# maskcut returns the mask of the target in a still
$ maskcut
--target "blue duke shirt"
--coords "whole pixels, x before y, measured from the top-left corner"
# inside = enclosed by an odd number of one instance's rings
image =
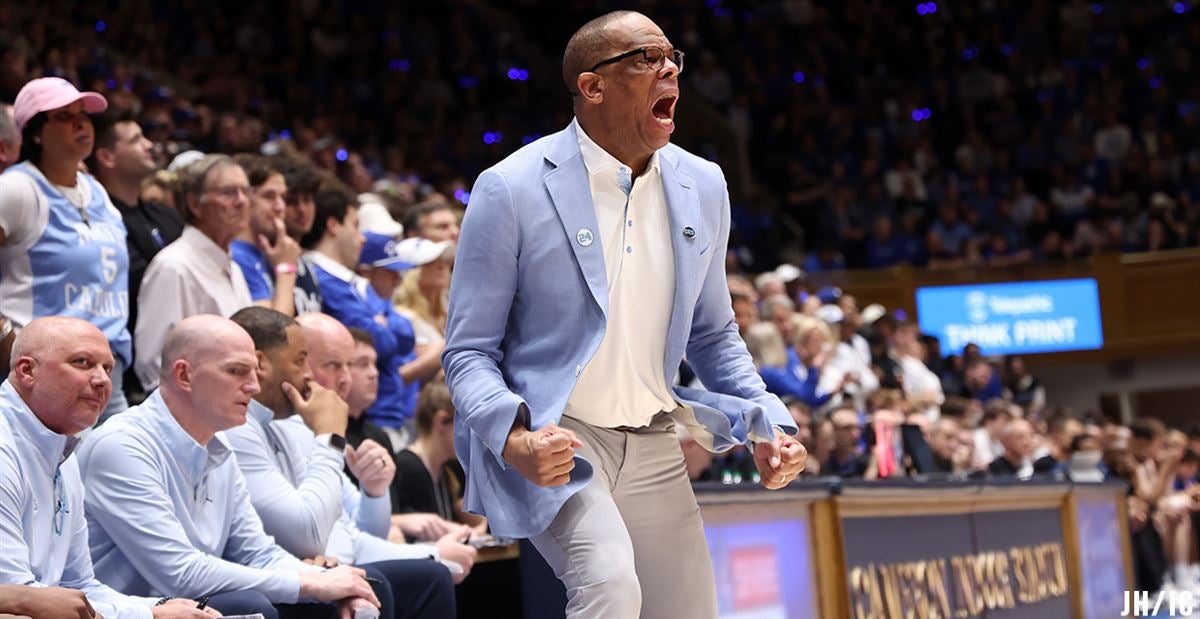
[[[299,571],[321,571],[288,554],[268,536],[251,504],[244,480],[228,443],[220,432],[204,447],[184,431],[167,408],[158,390],[142,404],[106,422],[85,440],[78,453],[84,475],[92,557],[103,582],[130,594],[196,597],[228,591],[256,590],[275,603],[295,603],[299,594]]]
[[[232,258],[240,267],[253,301],[272,300],[274,292],[274,279],[271,274],[271,266],[265,255],[253,244],[240,239],[234,239],[230,245],[230,251]]]
[[[88,546],[88,526],[84,516],[84,493],[76,458],[70,457],[78,440],[47,429],[20,397],[8,380],[0,386],[0,583],[29,585],[37,587],[60,586],[82,591],[96,611],[108,619],[149,618],[154,599],[125,596],[102,584],[95,578]]]
[[[412,323],[395,311],[390,301],[382,299],[374,290],[368,281],[332,258],[318,252],[308,252],[305,257],[313,267],[322,294],[324,311],[349,327],[363,328],[372,335],[378,357],[377,365],[380,373],[377,399],[366,412],[367,417],[378,425],[396,428],[403,426],[415,413],[415,385],[406,385],[399,373],[399,368],[414,358],[415,337]]]

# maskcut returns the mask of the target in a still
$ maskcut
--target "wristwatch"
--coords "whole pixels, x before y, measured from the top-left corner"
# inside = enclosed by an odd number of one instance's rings
[[[339,453],[343,453],[345,450],[347,442],[344,436],[338,434],[326,433],[327,434],[316,435],[316,441],[333,449]]]

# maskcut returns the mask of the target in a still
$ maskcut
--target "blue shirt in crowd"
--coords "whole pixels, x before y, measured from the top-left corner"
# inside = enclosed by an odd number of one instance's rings
[[[826,394],[818,395],[817,391],[820,378],[820,370],[816,368],[807,368],[802,365],[797,354],[793,348],[787,347],[787,364],[784,368],[770,367],[762,367],[758,371],[764,382],[768,391],[780,397],[789,397],[800,401],[814,409],[827,403],[833,394]]]
[[[270,264],[267,258],[255,244],[240,239],[236,239],[231,242],[230,249],[232,258],[240,267],[253,301],[273,300],[274,290],[274,280]]]
[[[390,301],[380,298],[367,280],[331,258],[317,252],[309,252],[306,256],[313,268],[322,294],[324,311],[348,327],[362,328],[372,335],[378,357],[377,365],[380,373],[377,399],[366,412],[367,417],[376,424],[397,429],[415,414],[415,404],[411,388],[400,378],[399,367],[412,359],[415,343],[413,327],[410,321],[395,311]]]

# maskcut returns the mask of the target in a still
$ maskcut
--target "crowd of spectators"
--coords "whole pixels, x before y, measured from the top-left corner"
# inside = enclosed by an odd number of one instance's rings
[[[329,607],[284,612],[284,606],[336,603],[344,616],[454,616],[454,590],[473,568],[476,550],[466,542],[490,543],[485,520],[461,510],[464,474],[452,455],[453,410],[440,370],[449,283],[461,208],[435,192],[403,212],[403,226],[378,194],[358,193],[334,174],[295,154],[181,152],[162,171],[154,155],[164,152],[128,111],[59,77],[40,77],[23,84],[13,104],[0,109],[0,133],[19,156],[0,173],[0,279],[6,360],[13,370],[0,391],[0,528],[0,544],[21,549],[0,562],[0,581],[82,589],[109,616],[195,617],[206,604],[232,614],[315,616]],[[54,501],[54,515],[43,518],[39,503]],[[55,459],[44,471],[29,464]]]
[[[1197,468],[1200,463],[1200,427],[1170,428],[1154,418],[1141,418],[1126,426],[1091,411],[1073,411],[1057,404],[1020,356],[988,359],[974,343],[954,351],[941,350],[938,339],[924,334],[902,313],[874,304],[860,309],[856,299],[834,287],[810,289],[801,277],[785,279],[773,272],[754,277],[728,276],[737,326],[767,387],[787,404],[810,456],[804,475],[868,480],[911,479],[1071,480],[1075,482],[1124,481],[1130,488],[1127,500],[1140,588],[1194,590],[1200,585],[1195,528],[1200,508]],[[693,481],[735,484],[757,482],[751,455],[741,448],[719,456],[707,453],[683,432],[679,435]],[[685,369],[681,381],[694,380]]]
[[[806,474],[874,479],[944,475],[1126,480],[1142,589],[1195,588],[1200,580],[1193,529],[1200,436],[1144,419],[1129,426],[1060,408],[1018,357],[989,360],[975,346],[947,352],[902,316],[831,289],[805,290],[798,269],[782,278],[770,268],[786,260],[808,271],[910,264],[934,268],[1069,259],[1104,251],[1153,251],[1200,244],[1200,93],[1188,79],[1200,30],[1189,3],[1036,3],[900,4],[876,1],[658,3],[653,13],[676,44],[691,55],[682,81],[746,139],[758,188],[734,208],[731,270],[769,274],[729,278],[737,325],[765,382],[791,408],[811,456]],[[429,478],[392,487],[394,510],[429,512],[426,518],[395,521],[399,537],[437,538],[455,518],[480,533],[485,525],[462,513],[450,495],[462,492],[461,472],[453,470],[439,361],[458,218],[475,174],[522,144],[567,124],[566,103],[538,93],[559,91],[557,74],[530,77],[529,43],[556,58],[555,27],[526,31],[527,47],[517,46],[519,27],[497,31],[475,3],[356,3],[354,12],[336,3],[53,3],[32,7],[0,6],[0,101],[10,104],[29,79],[53,75],[106,95],[109,110],[95,119],[94,149],[59,159],[84,167],[109,196],[128,231],[128,325],[105,325],[131,404],[140,400],[158,379],[161,343],[178,320],[199,312],[231,313],[256,304],[290,316],[323,310],[352,329],[354,381],[378,381],[378,399],[348,388],[351,437],[387,444],[407,471],[428,467]],[[737,483],[756,474],[745,451],[713,457],[681,435],[693,479]],[[19,162],[23,135],[0,104],[0,169]],[[598,10],[596,2],[566,2],[548,20],[576,24]],[[526,25],[543,4],[518,1],[510,9]],[[728,163],[731,155],[698,144],[696,150]]]
[[[747,140],[761,191],[739,213],[740,242],[763,258],[759,271],[784,258],[813,271],[912,264],[942,267],[997,265],[1076,258],[1107,251],[1154,251],[1200,244],[1200,128],[1196,106],[1200,94],[1190,77],[1200,28],[1190,2],[970,2],[966,3],[810,2],[749,3],[714,1],[703,10],[679,11],[676,23],[663,26],[680,46],[699,52],[684,81],[725,115]],[[803,231],[803,254],[788,249],[797,239],[779,236],[779,217],[792,218]]]
[[[746,140],[756,188],[735,205],[733,243],[744,266],[758,272],[789,261],[811,271],[911,264],[942,268],[1078,258],[1105,251],[1152,251],[1200,244],[1200,93],[1189,78],[1200,29],[1190,2],[1068,2],[896,3],[862,0],[834,3],[663,0],[646,6],[689,59],[682,81]],[[26,76],[59,75],[107,93],[116,105],[137,111],[148,136],[169,153],[194,146],[205,152],[297,149],[363,192],[376,182],[409,204],[433,189],[461,201],[478,171],[529,141],[564,126],[570,118],[555,60],[571,27],[602,10],[605,2],[511,3],[499,11],[462,0],[443,3],[316,3],[223,3],[158,7],[142,3],[50,1],[26,12],[0,7],[0,53],[6,69],[0,99],[10,100]],[[728,165],[735,154],[721,151],[708,128],[699,127],[684,145]],[[165,70],[195,88],[173,88],[160,75]]]

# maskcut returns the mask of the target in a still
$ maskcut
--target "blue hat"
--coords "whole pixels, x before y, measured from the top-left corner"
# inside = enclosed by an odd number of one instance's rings
[[[823,304],[836,304],[842,295],[841,289],[835,286],[826,286],[821,288],[817,291],[816,296],[821,300]]]
[[[429,263],[448,255],[453,256],[454,244],[448,241],[438,242],[422,238],[413,238],[396,241],[393,236],[371,232],[364,232],[365,241],[360,256],[360,266],[385,268],[401,273]]]

